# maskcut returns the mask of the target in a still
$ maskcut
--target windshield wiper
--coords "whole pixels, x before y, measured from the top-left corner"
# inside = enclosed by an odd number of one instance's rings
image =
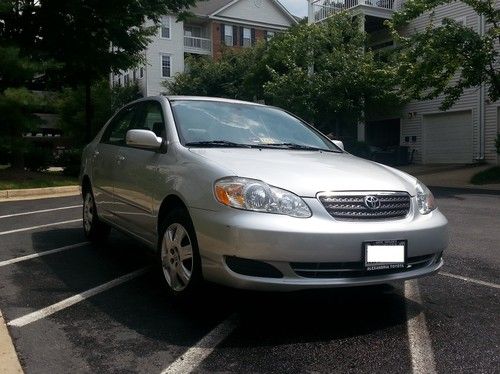
[[[298,150],[306,150],[321,151],[330,152],[341,153],[341,152],[336,150],[326,149],[310,146],[293,143],[268,143],[264,144],[259,144],[259,146],[267,147],[272,148],[282,148]]]
[[[213,147],[225,147],[244,148],[250,148],[253,146],[246,144],[238,143],[222,140],[213,140],[211,141],[205,141],[189,142],[184,145],[188,146]]]

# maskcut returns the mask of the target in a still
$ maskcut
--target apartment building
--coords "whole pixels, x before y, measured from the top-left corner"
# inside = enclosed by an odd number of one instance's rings
[[[174,79],[175,75],[185,71],[185,59],[189,54],[210,56],[216,59],[220,54],[223,46],[234,48],[246,48],[261,40],[269,40],[277,33],[282,32],[298,21],[278,0],[209,0],[198,2],[196,6],[188,10],[194,15],[188,21],[177,21],[176,15],[165,15],[161,20],[161,24],[156,35],[145,52],[146,64],[142,67],[111,76],[111,83],[115,85],[126,85],[133,81],[137,81],[144,95],[149,96],[165,92],[166,88],[161,84],[166,80]]]
[[[365,141],[369,144],[386,146],[391,145],[399,145],[408,146],[415,162],[428,164],[435,163],[473,163],[482,160],[496,164],[499,160],[494,141],[500,131],[500,102],[490,102],[485,93],[485,87],[475,87],[465,91],[458,102],[451,108],[444,112],[439,110],[442,98],[425,101],[413,101],[406,105],[398,115],[378,118],[368,118],[366,122],[358,125],[357,136],[359,141]],[[339,11],[350,11],[354,15],[363,17],[365,31],[370,35],[370,45],[372,49],[393,47],[393,40],[383,25],[384,21],[389,18],[404,4],[404,0],[309,0],[309,23],[321,22]],[[409,23],[403,32],[409,34],[422,31],[432,22],[438,25],[444,18],[451,18],[480,33],[485,31],[484,20],[471,8],[460,1],[455,1],[448,4],[437,7],[432,14],[425,14]],[[495,2],[500,8],[500,0]]]

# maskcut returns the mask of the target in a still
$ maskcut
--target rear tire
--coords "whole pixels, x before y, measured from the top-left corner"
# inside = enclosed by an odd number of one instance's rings
[[[92,192],[89,188],[84,192],[83,201],[83,227],[85,236],[92,242],[97,243],[105,241],[109,235],[110,231],[110,226],[99,220],[97,213],[94,197]]]
[[[163,281],[169,293],[177,298],[187,299],[191,298],[196,294],[203,282],[201,267],[201,262],[196,235],[193,224],[189,216],[188,212],[184,209],[177,208],[168,213],[160,225],[160,232],[158,246],[158,261]]]

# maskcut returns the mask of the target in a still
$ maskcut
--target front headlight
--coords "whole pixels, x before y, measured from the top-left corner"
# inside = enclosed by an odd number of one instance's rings
[[[300,218],[306,218],[311,217],[312,213],[306,203],[298,196],[285,190],[270,186],[261,181],[252,179],[236,177],[228,177],[218,180],[215,184],[215,194],[216,198],[220,203],[234,208],[260,212],[279,214]]]
[[[424,184],[417,180],[416,187],[417,204],[420,213],[424,215],[429,213],[435,209],[436,209],[437,205],[436,205],[434,197],[432,193]]]

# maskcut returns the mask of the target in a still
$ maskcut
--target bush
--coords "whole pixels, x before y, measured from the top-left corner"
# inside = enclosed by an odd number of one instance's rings
[[[40,172],[46,170],[54,162],[54,158],[51,149],[33,145],[28,148],[24,155],[24,164],[26,169],[30,171]]]
[[[59,156],[57,160],[59,166],[63,168],[63,174],[66,176],[76,177],[79,175],[81,164],[82,149],[72,149],[70,150],[66,150],[62,152]]]
[[[471,179],[471,183],[476,185],[500,183],[500,166],[495,166],[480,172],[474,175]]]

